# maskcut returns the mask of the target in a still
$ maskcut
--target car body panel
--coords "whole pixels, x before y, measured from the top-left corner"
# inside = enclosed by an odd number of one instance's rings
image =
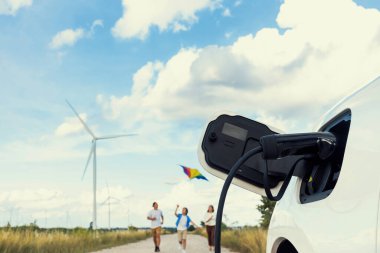
[[[268,234],[267,253],[275,253],[279,240],[288,239],[300,253],[335,253],[380,252],[377,248],[378,233],[377,235],[380,186],[379,182],[380,176],[380,164],[378,160],[380,156],[380,140],[379,136],[380,118],[380,77],[343,100],[325,115],[321,125],[346,109],[350,109],[352,113],[352,118],[342,169],[337,183],[331,194],[325,199],[301,205],[299,197],[300,193],[301,179],[293,177],[284,196],[277,204],[273,214]]]

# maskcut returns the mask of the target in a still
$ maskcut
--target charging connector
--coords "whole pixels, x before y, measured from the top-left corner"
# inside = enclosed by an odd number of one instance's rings
[[[235,175],[240,167],[251,157],[261,152],[264,160],[278,159],[289,156],[301,155],[304,156],[297,160],[287,175],[278,195],[274,197],[271,192],[268,181],[268,167],[267,165],[264,174],[264,186],[266,194],[269,199],[277,201],[281,199],[299,161],[303,159],[310,158],[310,156],[317,156],[323,160],[327,160],[334,152],[336,145],[336,138],[332,133],[326,132],[317,132],[313,133],[289,134],[273,134],[264,136],[260,138],[260,146],[253,149],[245,153],[232,167],[226,179],[221,192],[219,200],[216,220],[215,243],[215,253],[221,253],[221,227],[224,204],[229,187]]]
[[[319,159],[325,160],[329,158],[333,153],[335,149],[336,145],[336,137],[332,133],[326,132],[316,132],[314,133],[286,134],[277,134],[269,135],[261,137],[260,142],[263,149],[262,155],[263,159],[267,160],[276,159],[288,156],[297,155],[318,155]]]

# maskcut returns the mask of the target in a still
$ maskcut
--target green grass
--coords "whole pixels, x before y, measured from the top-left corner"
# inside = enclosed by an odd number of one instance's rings
[[[145,239],[150,236],[150,232],[146,231],[100,231],[96,233],[84,229],[64,230],[66,229],[56,230],[25,229],[9,228],[7,229],[0,229],[0,252],[5,253],[78,253],[89,252],[102,249],[129,243]]]
[[[267,230],[256,228],[246,228],[239,230],[226,230],[222,232],[222,245],[234,251],[242,253],[265,253],[266,247]]]
[[[267,230],[262,229],[254,227],[248,227],[246,228],[238,229],[234,230],[230,229],[226,229],[222,231],[222,235],[221,242],[222,246],[230,249],[233,251],[243,253],[265,253],[266,247]],[[194,232],[203,236],[207,236],[205,231],[203,229],[199,231]]]

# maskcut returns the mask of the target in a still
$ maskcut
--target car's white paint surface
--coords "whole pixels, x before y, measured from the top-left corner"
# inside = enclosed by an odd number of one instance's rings
[[[295,247],[299,253],[371,253],[380,252],[380,235],[378,231],[380,224],[379,216],[380,180],[380,77],[345,99],[327,113],[322,123],[326,122],[347,108],[351,109],[352,115],[350,130],[343,163],[339,179],[335,188],[327,198],[315,202],[304,204],[299,203],[301,179],[293,177],[283,198],[277,204],[268,230],[267,253],[276,253],[279,243],[285,239],[290,241]]]

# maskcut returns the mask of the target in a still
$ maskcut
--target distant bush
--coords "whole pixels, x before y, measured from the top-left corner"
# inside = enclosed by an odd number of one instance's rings
[[[131,231],[136,231],[139,229],[137,227],[130,225],[132,226],[128,226],[128,230]]]

